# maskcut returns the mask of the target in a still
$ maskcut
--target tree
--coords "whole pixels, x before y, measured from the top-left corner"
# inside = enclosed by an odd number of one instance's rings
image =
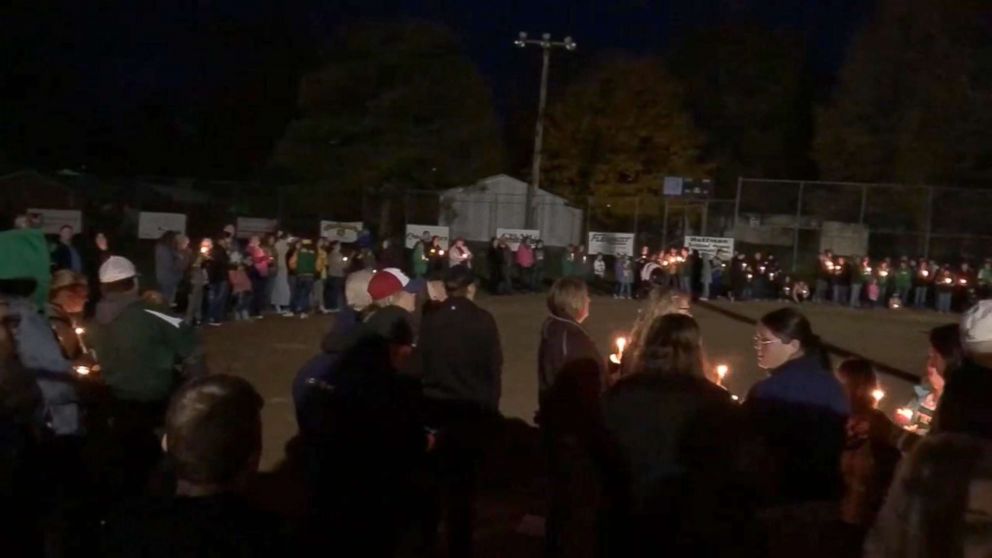
[[[873,21],[856,37],[842,72],[832,103],[818,114],[814,156],[824,178],[835,179],[921,183],[972,183],[992,180],[992,163],[987,146],[992,144],[992,111],[987,110],[992,100],[992,35],[990,25],[992,10],[981,0],[954,0],[931,2],[924,0],[883,0]]]
[[[300,117],[291,123],[277,148],[273,162],[290,170],[306,182],[331,182],[332,203],[339,211],[343,202],[358,199],[365,188],[401,191],[407,188],[433,189],[468,183],[500,169],[502,157],[500,138],[488,87],[449,31],[429,23],[408,22],[385,24],[363,24],[343,28],[338,34],[331,54],[320,69],[302,78],[299,97]],[[389,222],[389,203],[385,203],[383,222]]]
[[[719,184],[734,184],[738,176],[761,176],[784,177],[801,175],[809,170],[810,116],[812,108],[804,77],[805,47],[797,37],[751,25],[729,25],[700,31],[689,36],[672,54],[670,67],[685,85],[687,102],[696,124],[706,135],[704,156],[715,164]]]
[[[684,107],[681,87],[658,59],[614,56],[596,63],[567,88],[562,96],[549,102],[544,182],[554,190],[578,203],[589,195],[599,209],[619,198],[631,199],[636,195],[660,198],[663,177],[667,175],[703,177],[710,168],[700,163],[700,151],[703,140]],[[617,217],[634,210],[632,203],[618,203],[612,213]]]

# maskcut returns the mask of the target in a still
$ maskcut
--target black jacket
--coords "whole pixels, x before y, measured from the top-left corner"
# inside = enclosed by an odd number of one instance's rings
[[[547,319],[542,326],[538,360],[538,373],[540,416],[542,426],[560,430],[586,430],[594,427],[598,421],[600,395],[607,385],[605,363],[592,340],[579,324],[573,321],[552,316]]]
[[[474,403],[487,410],[498,411],[501,388],[501,378],[503,358],[498,328],[491,314],[466,298],[456,297],[447,300],[432,311],[423,315],[418,346],[425,395],[430,398],[457,400]]]
[[[604,478],[608,524],[606,543],[611,556],[669,555],[674,556],[711,556],[732,554],[747,534],[750,498],[743,482],[741,408],[732,402],[728,392],[703,378],[684,375],[639,373],[622,379],[604,395],[602,406],[611,449]]]
[[[210,258],[205,261],[203,265],[207,272],[208,278],[210,284],[219,284],[228,281],[228,272],[230,265],[230,258],[226,249],[216,244],[210,252]]]
[[[940,432],[966,434],[992,440],[992,383],[992,369],[986,368],[971,360],[966,360],[961,366],[948,372],[946,385],[934,418],[933,432]]]

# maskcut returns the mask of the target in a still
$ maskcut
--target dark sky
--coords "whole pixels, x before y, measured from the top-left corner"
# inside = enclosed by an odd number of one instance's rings
[[[511,45],[517,32],[572,34],[585,57],[610,49],[663,53],[682,36],[698,29],[729,23],[753,23],[800,33],[806,37],[813,69],[829,75],[840,65],[848,40],[875,3],[869,0],[597,0],[473,0],[293,0],[262,2],[230,0],[150,2],[110,2],[53,2],[40,9],[35,1],[19,1],[0,9],[4,29],[0,38],[0,148],[12,162],[45,168],[85,166],[97,172],[121,174],[203,174],[219,176],[250,176],[263,166],[276,139],[292,114],[299,75],[315,65],[334,28],[350,20],[414,17],[441,22],[454,29],[491,84],[500,114],[505,118],[536,92],[536,52],[521,52]]]

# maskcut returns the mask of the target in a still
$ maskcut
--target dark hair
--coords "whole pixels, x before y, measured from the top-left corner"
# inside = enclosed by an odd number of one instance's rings
[[[168,230],[163,233],[158,240],[158,242],[164,245],[170,245],[174,242],[176,235],[175,231]]]
[[[964,357],[959,324],[948,324],[932,328],[929,333],[929,344],[941,357],[946,363],[945,373],[953,370],[959,366],[962,362]]]
[[[261,449],[261,425],[260,412],[264,401],[250,384],[240,377],[218,374],[195,379],[183,386],[171,400],[166,416],[165,427],[168,452],[174,462],[177,478],[200,484],[224,485],[232,482],[249,467],[252,458],[257,457]]]
[[[783,308],[764,315],[760,320],[761,324],[784,343],[798,342],[805,355],[816,358],[826,371],[831,369],[830,359],[822,344],[820,337],[813,333],[811,324],[804,314],[791,308]]]
[[[128,292],[134,289],[136,285],[136,281],[134,277],[127,278],[112,282],[105,283],[101,283],[101,290],[105,293],[121,293]]]
[[[874,408],[874,398],[872,393],[877,387],[877,377],[871,362],[865,359],[854,358],[843,361],[836,373],[844,385],[854,414],[863,414]]]
[[[68,224],[64,224],[59,228],[59,232],[60,234],[63,230],[68,229],[74,232],[74,228],[73,226]]]
[[[704,377],[700,330],[698,324],[692,317],[680,314],[668,314],[655,319],[650,326],[640,353],[639,360],[634,369],[638,372],[668,374],[680,374]]]

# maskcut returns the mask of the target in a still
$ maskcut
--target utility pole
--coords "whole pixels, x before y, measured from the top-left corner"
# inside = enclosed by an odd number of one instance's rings
[[[534,201],[536,192],[540,185],[540,172],[543,138],[543,124],[546,100],[551,48],[563,48],[568,51],[574,51],[577,46],[570,36],[566,36],[562,41],[552,41],[550,33],[544,33],[540,40],[528,39],[527,32],[520,32],[518,38],[513,42],[517,47],[538,46],[543,49],[543,58],[537,118],[535,132],[535,139],[531,180],[527,190],[526,201],[525,228],[530,229],[534,228]]]

